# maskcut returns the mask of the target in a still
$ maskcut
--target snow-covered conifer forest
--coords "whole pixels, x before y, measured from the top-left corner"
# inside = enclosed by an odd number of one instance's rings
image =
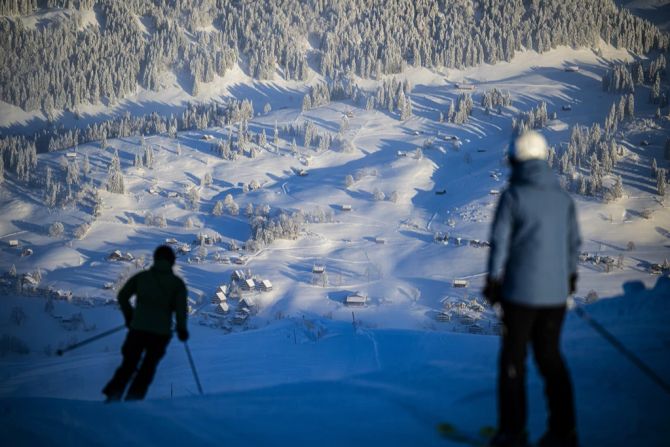
[[[575,201],[582,235],[578,288],[570,306],[583,308],[665,380],[670,376],[670,288],[670,212],[668,201],[670,158],[670,4],[663,0],[243,0],[0,0],[0,415],[0,429],[13,445],[63,444],[274,445],[455,445],[436,434],[435,425],[446,420],[471,433],[496,422],[495,386],[500,313],[482,298],[493,213],[511,172],[505,155],[513,134],[535,128],[549,141],[549,166]],[[100,390],[119,362],[123,331],[58,357],[56,351],[124,323],[115,296],[128,277],[151,266],[153,249],[168,243],[177,254],[176,272],[188,284],[190,344],[205,394],[199,397],[183,346],[173,338],[145,402],[102,407]],[[669,397],[571,310],[566,321],[562,345],[574,380],[580,436],[584,445],[666,445]],[[545,417],[539,373],[529,365],[530,437],[542,435]]]

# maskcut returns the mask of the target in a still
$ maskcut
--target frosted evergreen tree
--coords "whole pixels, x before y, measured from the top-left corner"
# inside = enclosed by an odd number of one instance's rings
[[[345,187],[347,188],[351,187],[354,183],[354,180],[352,175],[346,175],[345,180]]]
[[[385,199],[385,195],[380,189],[376,188],[375,188],[373,192],[373,196],[376,201],[382,201]]]
[[[277,121],[275,121],[274,132],[273,137],[273,141],[275,146],[275,150],[278,151],[279,139],[279,132],[277,124]]]
[[[297,144],[295,138],[293,138],[290,148],[292,154],[296,155],[298,152],[297,148]]]
[[[264,107],[263,110],[264,114],[269,114],[272,109],[270,104],[271,103],[267,102]]]
[[[154,219],[153,224],[158,227],[162,228],[166,228],[167,226],[167,221],[164,214],[159,214],[154,217]]]
[[[88,152],[84,153],[84,157],[82,165],[82,172],[85,178],[88,179],[90,174],[91,169],[89,157]]]
[[[642,65],[643,64],[637,64],[637,67],[635,71],[636,75],[635,76],[635,83],[639,85],[645,84],[644,83],[644,71]]]
[[[400,119],[403,121],[410,119],[412,115],[412,110],[411,99],[407,98],[404,103],[404,105],[401,109],[400,114]]]
[[[213,208],[212,213],[215,216],[219,216],[223,215],[224,209],[224,205],[223,201],[219,200],[217,200]]]
[[[661,81],[660,74],[656,74],[649,96],[649,102],[655,104],[656,104],[660,101],[661,93]]]
[[[188,191],[186,197],[187,203],[190,209],[196,211],[199,209],[200,193],[198,187],[192,186]]]
[[[90,229],[90,225],[85,222],[80,225],[76,227],[73,233],[74,237],[79,240],[83,239]]]
[[[634,95],[630,94],[626,96],[626,101],[625,116],[629,118],[633,118],[635,115],[635,104]]]
[[[206,172],[202,178],[200,182],[202,187],[206,187],[211,185],[213,180],[212,181],[212,177],[211,173],[207,172]]]
[[[392,191],[389,197],[389,200],[393,203],[397,203],[399,199],[399,196],[398,192],[394,190],[395,191]]]
[[[4,163],[0,158],[0,186],[4,181]]]
[[[259,135],[258,140],[258,145],[263,148],[265,148],[267,145],[267,138],[266,133],[264,128]]]
[[[302,111],[307,111],[312,108],[311,100],[309,94],[305,94],[307,95],[304,95],[302,105]]]
[[[650,171],[651,169],[651,178],[657,178],[658,170],[658,168],[656,158],[653,158],[651,164]]]
[[[617,105],[617,118],[620,122],[623,121],[626,115],[625,112],[627,102],[626,100],[626,96],[622,96],[619,101]]]
[[[67,164],[66,175],[66,183],[68,186],[75,185],[79,185],[79,168],[78,164],[75,160]]]
[[[152,169],[154,164],[154,153],[153,149],[151,145],[143,145],[144,147],[144,151],[143,160],[144,164],[147,168]]]
[[[64,233],[64,225],[60,222],[53,222],[49,227],[48,232],[49,236],[54,237],[54,238],[61,237]]]
[[[666,189],[665,190],[666,184],[666,170],[664,169],[658,169],[657,172],[657,191],[658,195],[663,196],[665,195]]]
[[[579,178],[578,187],[578,194],[582,195],[586,195],[587,191],[587,184],[586,180],[584,176],[580,176]]]
[[[245,206],[245,210],[244,212],[245,216],[250,217],[254,215],[254,207],[252,203],[250,202]]]
[[[623,186],[622,179],[620,175],[617,175],[615,181],[615,182],[612,193],[615,199],[619,199],[619,198],[623,197],[624,191]]]
[[[120,194],[124,194],[125,189],[123,176],[121,172],[120,162],[118,154],[116,150],[109,165],[107,183],[106,187],[109,192]]]

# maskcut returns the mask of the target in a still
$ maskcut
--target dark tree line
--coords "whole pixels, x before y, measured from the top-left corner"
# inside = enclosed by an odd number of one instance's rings
[[[659,54],[646,66],[641,62],[637,61],[629,64],[616,64],[603,75],[602,80],[602,86],[604,91],[615,93],[634,93],[636,85],[640,85],[647,84],[651,86],[649,101],[662,107],[666,107],[668,100],[668,92],[661,89],[661,81],[666,78],[666,73],[667,63],[664,54]]]

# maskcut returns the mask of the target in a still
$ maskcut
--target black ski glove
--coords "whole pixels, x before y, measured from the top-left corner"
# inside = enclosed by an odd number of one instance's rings
[[[178,329],[177,332],[178,339],[183,342],[186,342],[189,338],[189,334],[188,330],[184,329],[182,330]]]
[[[482,293],[490,305],[500,302],[502,298],[502,283],[500,280],[492,278],[489,276],[487,276],[486,283]]]
[[[571,295],[575,293],[577,289],[578,274],[573,272],[570,276],[569,281],[569,294]]]

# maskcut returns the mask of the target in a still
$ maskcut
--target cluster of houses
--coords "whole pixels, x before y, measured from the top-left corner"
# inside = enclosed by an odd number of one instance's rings
[[[231,304],[228,299],[236,301],[235,310],[232,319],[233,324],[240,325],[246,322],[250,316],[257,311],[257,306],[250,292],[258,291],[263,292],[270,292],[273,288],[271,281],[264,279],[258,279],[253,277],[249,272],[245,272],[241,270],[235,270],[231,275],[231,283],[218,286],[212,298],[211,302],[215,307],[216,314],[223,315],[229,315],[231,311]]]
[[[666,258],[663,263],[664,264],[659,264],[655,263],[651,264],[649,270],[650,273],[656,275],[666,274],[670,274],[670,263],[667,258]]]
[[[111,261],[132,261],[136,258],[129,252],[123,253],[121,251],[117,249],[108,255],[107,259]]]
[[[603,266],[607,272],[611,271],[614,266],[621,268],[623,264],[623,254],[617,259],[610,256],[603,256],[596,254],[591,254],[586,252],[582,252],[579,256],[579,263],[586,263],[594,265],[599,265]]]
[[[9,248],[14,249],[20,249],[21,247],[20,241],[16,239],[11,239],[13,240],[8,240],[7,244]],[[30,248],[23,248],[23,250],[21,250],[20,256],[22,257],[29,256],[33,254],[33,250]]]
[[[0,279],[0,292],[3,292],[3,288],[16,292],[17,288],[20,289],[20,294],[35,296],[41,296],[51,300],[63,300],[73,302],[80,304],[92,304],[92,300],[89,298],[73,296],[72,291],[63,289],[56,289],[52,287],[40,287],[40,278],[34,273],[29,272],[17,276],[13,276],[6,275]]]
[[[465,328],[467,332],[475,334],[492,333],[500,333],[501,326],[499,321],[488,321],[488,325],[484,325],[486,308],[476,297],[469,300],[451,297],[447,297],[442,300],[444,306],[442,310],[435,315],[435,319],[440,322],[454,322]]]
[[[475,248],[490,247],[490,242],[485,240],[473,239],[470,240],[459,237],[450,236],[446,233],[436,232],[434,235],[434,241],[446,245],[453,244],[459,246],[468,245]]]

